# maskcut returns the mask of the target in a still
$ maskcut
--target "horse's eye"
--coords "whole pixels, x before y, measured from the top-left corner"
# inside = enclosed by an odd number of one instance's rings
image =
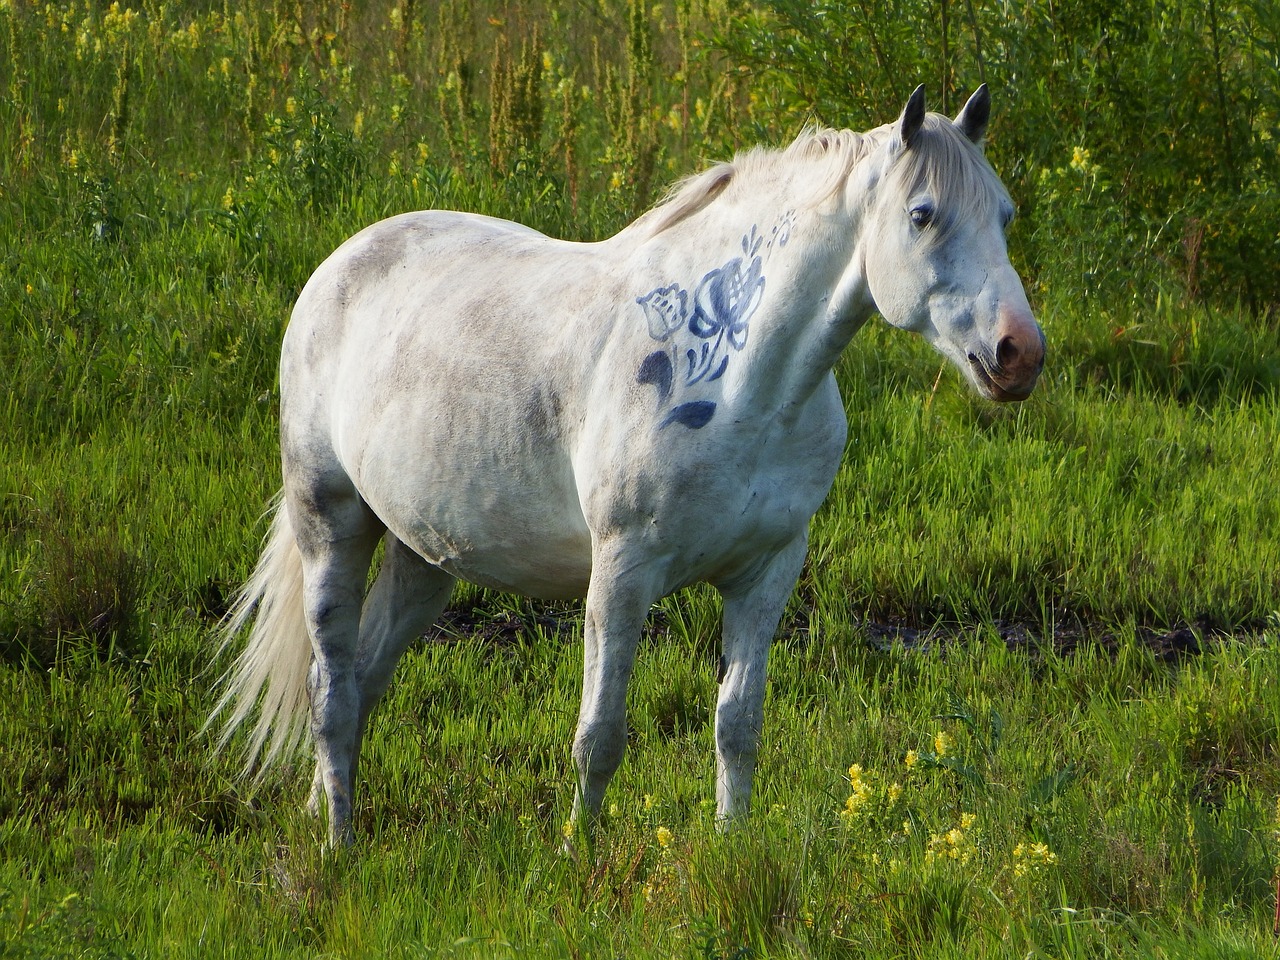
[[[910,209],[910,216],[913,223],[916,227],[922,229],[928,226],[932,221],[934,214],[933,206],[926,204],[920,204]]]

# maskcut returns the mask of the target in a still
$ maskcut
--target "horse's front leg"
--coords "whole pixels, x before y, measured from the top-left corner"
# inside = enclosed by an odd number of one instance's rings
[[[802,534],[773,557],[760,576],[747,584],[721,588],[724,599],[722,669],[715,722],[717,758],[717,818],[722,827],[748,814],[763,716],[767,661],[771,642],[802,567],[807,545],[807,534]]]
[[[584,679],[581,706],[572,752],[579,778],[573,808],[573,822],[590,830],[599,814],[605,790],[621,761],[627,739],[626,696],[639,636],[649,609],[657,594],[641,563],[628,562],[623,550],[601,558],[602,551],[597,549],[586,602],[584,628]]]

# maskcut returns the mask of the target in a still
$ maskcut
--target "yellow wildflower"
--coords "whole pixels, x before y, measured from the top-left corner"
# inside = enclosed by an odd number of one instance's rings
[[[940,757],[945,756],[954,750],[955,744],[955,740],[946,731],[940,730],[935,734],[934,741],[934,751],[936,755]]]
[[[847,819],[858,815],[871,799],[872,791],[869,780],[864,777],[864,770],[861,765],[856,763],[850,766],[848,773],[851,784],[851,791],[846,801],[841,816]]]
[[[659,826],[656,831],[655,835],[658,844],[661,848],[666,849],[670,847],[673,841],[673,834],[666,826]]]
[[[870,789],[864,784],[862,784],[850,794],[846,800],[844,810],[842,815],[848,817],[856,816],[866,805],[870,797]]]
[[[1013,871],[1015,877],[1020,877],[1038,874],[1046,867],[1057,863],[1058,857],[1045,843],[1039,842],[1030,844],[1022,843],[1017,844],[1013,851],[1014,866]]]
[[[919,758],[918,752],[916,750],[912,749],[908,750],[904,758],[904,764],[909,772],[914,769],[918,762]]]
[[[962,815],[961,826],[954,827],[942,834],[931,833],[926,848],[926,862],[931,864],[938,860],[953,860],[963,865],[967,865],[976,853],[976,847],[965,831],[974,822],[971,815]]]

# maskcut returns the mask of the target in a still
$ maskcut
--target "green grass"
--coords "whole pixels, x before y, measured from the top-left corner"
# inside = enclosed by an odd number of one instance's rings
[[[0,931],[14,955],[423,955],[732,955],[741,945],[767,956],[934,955],[949,945],[956,953],[1151,956],[1154,945],[1184,957],[1190,943],[1268,947],[1280,701],[1274,647],[1230,643],[1175,667],[1128,641],[1116,652],[1086,647],[1072,656],[1014,654],[979,630],[950,651],[885,653],[848,640],[784,643],[775,655],[756,819],[738,835],[718,837],[710,824],[710,726],[697,710],[673,721],[672,687],[710,696],[714,665],[661,633],[646,645],[635,677],[633,740],[593,862],[575,864],[558,849],[571,787],[566,745],[575,713],[576,649],[571,637],[551,639],[527,631],[498,646],[465,640],[412,651],[371,736],[357,821],[363,840],[355,849],[324,857],[317,828],[297,811],[306,778],[273,775],[248,803],[226,763],[209,769],[194,731],[204,705],[184,669],[158,659],[70,664],[53,674],[8,672],[2,733],[21,803],[3,818]],[[930,836],[955,829],[964,813],[974,816],[961,844],[970,859],[929,858]],[[873,795],[857,818],[841,818],[852,762],[861,764]],[[1057,859],[1019,877],[1015,848],[1045,843]],[[950,734],[953,752],[931,758],[939,729]],[[924,758],[910,771],[902,760],[911,749]]]
[[[984,404],[921,342],[872,323],[838,366],[851,440],[773,656],[754,820],[727,838],[712,829],[712,732],[719,604],[706,588],[661,601],[644,636],[631,692],[631,740],[593,856],[573,860],[561,852],[573,781],[569,750],[581,680],[581,611],[461,587],[445,632],[410,651],[368,735],[352,850],[323,855],[320,828],[300,811],[309,778],[305,756],[252,788],[199,732],[213,700],[217,617],[254,561],[277,476],[275,371],[290,303],[314,266],[348,234],[389,213],[435,205],[507,216],[576,240],[607,236],[629,220],[671,179],[760,138],[785,143],[799,114],[706,41],[733,21],[728,5],[381,5],[358,13],[340,4],[192,10],[0,3],[0,505],[0,957],[300,956],[957,957],[1241,957],[1271,954],[1280,784],[1280,525],[1277,521],[1280,332],[1272,315],[1193,297],[1183,265],[1150,256],[1137,274],[1128,241],[1063,169],[1053,175],[1060,206],[1016,227],[1010,241],[1049,339],[1048,369],[1034,398],[1013,408]],[[1202,639],[1199,653],[1163,651],[1149,641],[1191,624]]]

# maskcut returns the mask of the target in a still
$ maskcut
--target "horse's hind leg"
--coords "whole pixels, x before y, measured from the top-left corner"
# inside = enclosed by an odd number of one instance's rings
[[[360,695],[356,668],[362,600],[372,554],[384,527],[348,482],[324,484],[287,483],[290,515],[302,560],[304,613],[312,643],[312,661],[307,681],[316,758],[316,778],[327,800],[330,841],[336,844],[350,840],[354,764],[360,735]]]
[[[372,711],[388,687],[394,668],[410,643],[428,629],[447,604],[455,581],[453,577],[417,554],[389,531],[384,538],[386,548],[378,576],[364,604],[360,626],[360,640],[356,666],[360,695],[359,730],[362,737]]]
[[[362,742],[370,715],[387,688],[396,665],[410,643],[432,624],[447,604],[455,579],[419,556],[388,531],[384,536],[385,550],[376,580],[365,599],[361,615],[355,669],[359,698],[357,738],[351,765],[351,781],[355,781]],[[309,806],[317,813],[325,794],[324,778],[321,767],[317,764]]]

